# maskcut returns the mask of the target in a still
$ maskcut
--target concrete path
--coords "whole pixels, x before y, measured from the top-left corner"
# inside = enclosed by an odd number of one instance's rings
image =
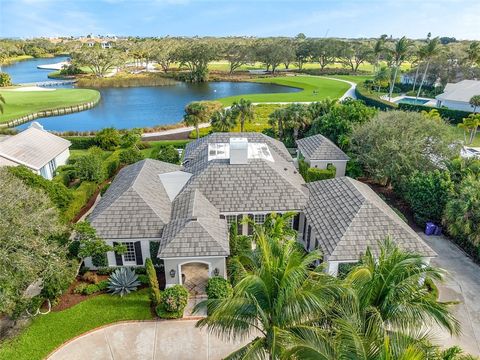
[[[195,126],[189,126],[187,127],[181,127],[173,129],[160,131],[156,132],[151,132],[142,134],[142,139],[147,139],[152,137],[163,136],[182,133],[189,132],[195,130]],[[200,129],[208,127],[210,127],[210,123],[202,123],[198,125]]]
[[[246,343],[227,343],[206,332],[195,327],[196,320],[171,320],[164,321],[128,322],[111,325],[83,335],[64,345],[49,356],[47,360],[128,360],[167,360],[171,359],[178,360],[220,360]]]
[[[438,284],[439,292],[439,299],[442,301],[457,301],[460,303],[454,307],[454,314],[461,323],[462,333],[459,337],[452,337],[446,332],[438,330],[434,333],[436,343],[446,347],[455,345],[459,345],[464,351],[480,357],[480,267],[476,264],[467,256],[454,244],[446,238],[442,236],[427,236],[422,233],[419,233],[438,255],[431,263],[444,269],[448,272],[446,280],[443,284]]]

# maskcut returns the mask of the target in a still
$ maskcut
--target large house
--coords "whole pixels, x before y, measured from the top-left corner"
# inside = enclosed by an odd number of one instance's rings
[[[23,165],[45,178],[49,180],[53,178],[56,168],[62,165],[65,165],[70,155],[69,148],[71,145],[70,141],[45,131],[39,123],[33,122],[29,128],[0,142],[0,166],[16,166]]]
[[[120,171],[89,217],[98,234],[109,244],[124,243],[128,251],[123,254],[108,253],[108,266],[143,265],[146,258],[156,257],[163,261],[167,286],[185,283],[203,272],[203,277],[226,276],[226,259],[229,254],[228,227],[235,222],[239,224],[239,232],[246,235],[251,234],[253,230],[242,220],[249,216],[255,223],[263,223],[269,213],[295,212],[296,216],[292,219],[291,226],[298,231],[298,239],[309,250],[319,247],[325,255],[328,270],[335,275],[340,262],[356,262],[369,245],[376,250],[380,241],[390,234],[405,249],[417,252],[428,258],[436,255],[370,188],[352,179],[344,177],[306,184],[296,169],[292,157],[282,143],[261,133],[215,133],[190,143],[186,148],[182,167],[155,160],[147,159],[126,167]],[[89,259],[87,266],[94,266]],[[314,142],[321,147],[323,142]]]
[[[446,107],[450,109],[472,112],[475,110],[470,104],[469,102],[472,97],[476,95],[480,95],[480,81],[476,80],[463,80],[457,83],[448,83],[445,88],[443,93],[436,96],[437,102],[437,107]]]

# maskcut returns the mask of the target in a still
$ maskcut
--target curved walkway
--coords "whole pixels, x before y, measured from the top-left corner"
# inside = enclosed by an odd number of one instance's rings
[[[47,360],[78,360],[82,359],[97,360],[117,360],[121,359],[138,360],[142,359],[157,360],[166,360],[170,359],[179,360],[220,360],[247,342],[228,343],[195,327],[196,320],[171,320],[167,321],[144,321],[119,323],[100,328],[80,336],[63,345],[49,356]]]

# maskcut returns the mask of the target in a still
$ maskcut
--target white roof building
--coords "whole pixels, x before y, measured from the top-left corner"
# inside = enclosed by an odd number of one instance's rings
[[[47,179],[52,179],[58,166],[65,165],[69,155],[69,148],[71,144],[69,141],[45,131],[40,124],[34,122],[28,129],[23,131],[0,142],[0,166],[13,166],[24,165]]]
[[[437,107],[441,107],[444,106],[455,110],[459,110],[472,112],[474,109],[469,103],[471,98],[476,95],[480,95],[480,81],[476,80],[463,80],[457,83],[448,83],[445,88],[443,93],[436,96],[437,102]]]

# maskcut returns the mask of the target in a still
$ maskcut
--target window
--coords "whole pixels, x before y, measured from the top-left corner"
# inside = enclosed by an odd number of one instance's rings
[[[54,158],[53,160],[51,160],[48,164],[50,171],[50,173],[52,174],[52,178],[55,174],[56,166],[56,162]]]
[[[254,220],[255,224],[263,224],[265,221],[266,215],[264,214],[254,214]]]
[[[237,216],[235,215],[226,215],[227,224],[230,226],[231,225],[237,221]]]
[[[123,260],[124,264],[129,263],[135,263],[136,265],[136,258],[135,247],[133,242],[124,242],[126,243],[122,243],[126,246],[126,251],[123,255]]]

